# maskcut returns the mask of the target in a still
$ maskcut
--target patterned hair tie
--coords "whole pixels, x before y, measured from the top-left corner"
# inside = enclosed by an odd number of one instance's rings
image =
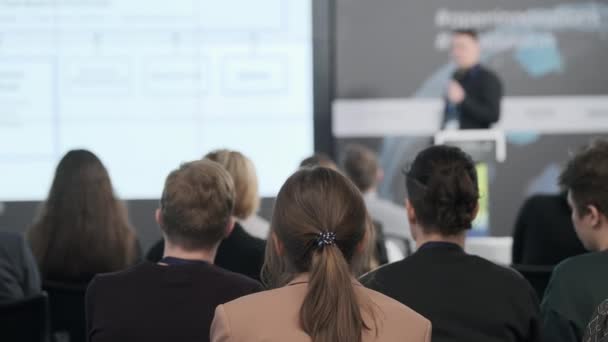
[[[334,232],[324,231],[326,232],[321,232],[318,234],[317,243],[317,247],[319,248],[323,248],[321,247],[332,245],[336,243],[336,233]]]

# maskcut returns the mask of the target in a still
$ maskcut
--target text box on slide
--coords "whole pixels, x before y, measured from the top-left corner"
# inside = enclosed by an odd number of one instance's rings
[[[85,95],[97,97],[106,95],[119,96],[127,96],[131,94],[133,90],[133,77],[131,63],[129,58],[112,57],[108,58],[102,57],[92,58],[86,58],[75,58],[63,59],[60,67],[63,72],[62,86],[61,90],[67,93],[77,95]]]
[[[54,120],[53,110],[54,106],[52,90],[54,81],[52,63],[43,59],[32,59],[0,58],[0,157],[22,157],[30,155],[41,156],[49,155],[53,152]],[[37,94],[33,98],[32,94]]]
[[[146,94],[157,96],[189,96],[189,97],[202,95],[209,90],[209,66],[210,60],[207,58],[173,58],[153,58],[146,61],[142,71],[143,75],[143,81],[142,88]]]
[[[271,57],[226,57],[223,64],[223,85],[224,91],[228,94],[240,95],[255,94],[277,94],[287,91],[287,61],[283,58],[279,56]]]

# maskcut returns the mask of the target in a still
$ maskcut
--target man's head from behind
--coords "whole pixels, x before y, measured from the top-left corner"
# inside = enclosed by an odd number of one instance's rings
[[[375,188],[382,176],[382,172],[379,165],[375,152],[365,146],[357,144],[353,144],[346,147],[343,162],[343,167],[344,171],[347,175],[359,189],[363,193],[367,192]]]
[[[185,250],[210,250],[215,248],[231,231],[233,223],[231,217],[235,201],[235,197],[233,181],[227,171],[218,163],[206,159],[186,163],[170,173],[167,177],[161,199],[160,207],[157,213],[157,220],[168,242]]]
[[[593,251],[608,249],[608,140],[598,140],[585,147],[568,162],[559,179],[560,184],[568,193],[568,200],[572,209],[572,220],[579,238],[586,248]]]
[[[477,31],[467,29],[460,29],[452,32],[452,37],[451,54],[454,61],[459,69],[469,69],[479,63],[480,57],[480,48]]]
[[[318,152],[313,155],[308,157],[301,161],[299,168],[307,168],[322,167],[329,168],[334,170],[338,170],[338,168],[333,160],[326,153]]]

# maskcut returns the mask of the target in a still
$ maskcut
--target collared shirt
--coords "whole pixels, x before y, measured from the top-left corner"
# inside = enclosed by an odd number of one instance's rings
[[[418,251],[429,249],[443,248],[446,249],[454,249],[463,250],[463,248],[459,245],[455,243],[444,241],[430,241],[423,244],[423,245],[418,248]]]
[[[165,264],[169,266],[191,265],[194,264],[210,264],[206,261],[197,259],[185,259],[169,256],[167,256],[162,258],[159,262],[159,264]]]

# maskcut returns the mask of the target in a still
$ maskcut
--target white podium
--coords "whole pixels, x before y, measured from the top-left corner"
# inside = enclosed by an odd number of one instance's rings
[[[491,161],[504,162],[507,156],[506,138],[504,131],[496,129],[482,129],[480,130],[446,130],[436,133],[434,137],[434,143],[437,145],[449,145],[456,146],[460,148],[471,155],[475,161],[482,162],[487,162]]]

